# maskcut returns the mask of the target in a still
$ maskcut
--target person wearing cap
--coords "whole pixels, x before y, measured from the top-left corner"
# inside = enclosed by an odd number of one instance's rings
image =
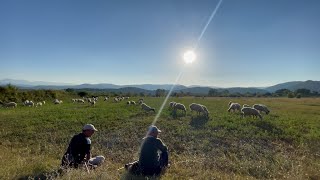
[[[147,136],[143,138],[143,141],[141,147],[139,159],[137,162],[132,163],[125,166],[128,170],[128,166],[133,167],[134,169],[135,165],[140,173],[144,175],[151,176],[155,175],[157,176],[161,174],[165,169],[168,165],[168,149],[167,147],[158,136],[161,131],[155,126],[153,125],[149,127],[148,131]]]
[[[87,124],[82,128],[82,132],[76,135],[74,135],[70,142],[66,152],[65,153],[62,159],[62,163],[61,166],[66,168],[71,167],[78,168],[79,164],[83,164],[88,165],[86,164],[95,165],[99,165],[103,162],[105,158],[103,156],[99,156],[92,158],[91,157],[91,142],[90,138],[94,133],[95,131],[99,131],[91,124]]]

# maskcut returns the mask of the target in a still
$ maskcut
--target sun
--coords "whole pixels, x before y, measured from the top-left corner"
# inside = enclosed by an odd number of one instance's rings
[[[191,64],[195,61],[196,57],[196,55],[193,51],[189,50],[190,51],[186,51],[183,55],[183,58],[186,64]]]

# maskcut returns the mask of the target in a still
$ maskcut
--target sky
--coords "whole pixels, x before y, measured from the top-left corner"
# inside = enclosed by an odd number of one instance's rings
[[[220,6],[194,51],[198,58],[191,64],[185,64],[182,57],[185,51],[193,49],[219,0],[133,0],[53,0],[0,0],[0,79],[14,79],[34,81],[60,82],[77,84],[88,83],[111,83],[120,85],[131,84],[173,84],[181,71],[183,73],[177,84],[225,87],[263,87],[291,81],[320,80],[320,0],[223,0]]]

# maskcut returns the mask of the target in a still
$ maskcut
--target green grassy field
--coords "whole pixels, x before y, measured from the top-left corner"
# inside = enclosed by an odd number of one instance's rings
[[[161,178],[166,179],[320,179],[320,99],[305,98],[301,99],[273,98],[188,98],[170,98],[168,102],[173,101],[180,102],[188,106],[193,102],[206,105],[210,113],[210,118],[206,119],[191,113],[188,108],[187,115],[174,117],[167,104],[156,124],[164,132],[159,136],[169,148],[171,166]],[[24,107],[20,105],[15,109],[0,108],[0,134],[2,138],[0,142],[0,179],[25,179],[34,177],[53,176],[52,172],[58,168],[62,156],[72,136],[80,131],[83,125],[87,123],[93,123],[99,131],[92,136],[93,155],[103,155],[107,158],[105,164],[89,174],[83,170],[74,170],[56,179],[119,179],[127,177],[125,170],[117,170],[127,163],[137,159],[140,142],[156,114],[152,113],[144,113],[139,106],[128,106],[124,101],[117,103],[99,101],[94,108],[84,104],[71,104],[71,98],[67,98],[62,105],[55,105],[50,102],[43,106],[36,108]],[[229,101],[249,104],[260,103],[267,105],[272,112],[268,115],[263,114],[263,120],[249,118],[241,118],[239,113],[227,113]],[[158,110],[165,98],[145,98],[146,103]]]

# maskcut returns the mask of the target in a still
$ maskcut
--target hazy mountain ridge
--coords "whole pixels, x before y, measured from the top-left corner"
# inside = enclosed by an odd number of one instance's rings
[[[280,89],[288,89],[292,91],[294,91],[298,89],[309,89],[311,91],[315,91],[320,92],[320,81],[316,81],[309,80],[305,81],[294,81],[290,82],[282,83],[272,86],[265,88],[267,91],[272,92],[273,92]]]
[[[3,79],[5,80],[0,80],[0,86],[10,84],[17,86],[24,89],[55,89],[55,90],[71,88],[74,89],[94,89],[99,91],[103,90],[107,92],[121,92],[140,93],[140,92],[153,94],[156,89],[161,89],[170,90],[173,84],[147,84],[125,85],[117,85],[108,83],[92,84],[85,83],[87,84],[74,85],[66,83],[59,83],[47,82],[39,81],[33,82],[22,80]],[[277,84],[276,85],[264,88],[260,87],[235,87],[229,88],[211,87],[199,86],[191,85],[193,86],[176,85],[173,90],[175,92],[179,92],[197,94],[207,94],[210,89],[216,89],[220,92],[227,90],[230,93],[262,93],[273,92],[280,89],[288,89],[292,91],[299,89],[310,89],[310,91],[315,91],[320,92],[320,81],[315,81],[309,80],[307,81],[294,81]]]

